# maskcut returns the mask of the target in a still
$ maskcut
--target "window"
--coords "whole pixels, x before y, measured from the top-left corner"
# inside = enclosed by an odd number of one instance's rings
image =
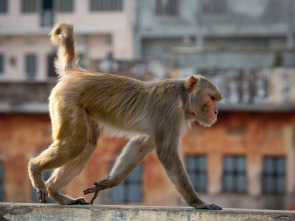
[[[245,157],[241,156],[226,156],[224,159],[223,180],[223,191],[229,193],[245,193],[246,191],[246,162]]]
[[[206,156],[188,156],[186,160],[187,166],[187,170],[192,183],[195,189],[199,192],[207,192],[207,161]]]
[[[0,163],[0,201],[3,201],[4,199],[3,188],[3,184],[4,172],[3,163]]]
[[[78,62],[79,66],[85,69],[86,69],[85,61],[85,57],[84,54],[80,54],[82,53],[78,54],[78,58],[79,58]]]
[[[285,192],[285,158],[283,157],[267,157],[264,159],[263,180],[263,190],[264,194],[269,194],[267,195],[276,194],[284,194]]]
[[[2,54],[0,54],[0,75],[4,73],[4,55]]]
[[[4,13],[2,14],[7,13],[8,9],[7,0],[0,0],[0,14],[2,13]]]
[[[44,181],[47,181],[50,177],[53,171],[54,170],[49,170],[51,171],[46,171],[42,173],[42,178],[43,176]],[[38,195],[37,191],[32,187],[33,190],[32,191],[33,202],[39,202]],[[48,202],[51,203],[56,203],[51,199],[49,197]]]
[[[28,77],[34,77],[36,74],[36,55],[34,54],[27,54],[25,58],[26,58],[25,61],[26,69],[26,73]]]
[[[90,0],[90,10],[93,11],[122,11],[123,9],[123,0]]]
[[[177,15],[179,12],[179,0],[156,0],[156,15]]]
[[[223,14],[227,12],[227,0],[204,0],[203,5],[204,9],[204,13],[209,14]]]
[[[58,0],[57,2],[56,0],[56,5],[57,11],[62,12],[73,12],[73,0]]]
[[[141,179],[142,169],[140,165],[138,165],[128,176],[120,185],[116,187],[111,189],[111,198],[112,202],[135,203],[139,203],[141,200],[142,196],[141,183]]]
[[[41,6],[42,5],[40,13],[40,22],[42,27],[52,27],[54,23],[54,0],[42,0]]]
[[[55,57],[56,59],[56,54],[55,52],[50,54],[47,57],[47,76],[50,77],[56,77],[58,76],[55,69],[54,65]]]
[[[32,13],[37,11],[37,0],[22,0],[22,12],[25,13]]]

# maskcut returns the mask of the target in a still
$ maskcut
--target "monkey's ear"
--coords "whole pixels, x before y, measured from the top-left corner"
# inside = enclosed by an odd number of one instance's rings
[[[185,83],[185,88],[189,91],[194,91],[196,89],[199,79],[193,76],[191,76]]]

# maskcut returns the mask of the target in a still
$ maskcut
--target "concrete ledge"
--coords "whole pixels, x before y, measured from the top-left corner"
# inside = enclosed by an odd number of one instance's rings
[[[270,220],[283,221],[295,221],[295,211],[256,210],[234,209],[224,209],[221,211],[216,211],[196,210],[192,208],[182,207],[152,207],[130,206],[62,206],[55,204],[33,204],[11,203],[0,203],[0,220],[16,220],[20,221],[35,220],[71,220],[75,221],[92,220],[100,220],[125,221],[129,220],[136,221],[163,221],[167,220],[172,221],[223,221],[259,220],[260,221]]]

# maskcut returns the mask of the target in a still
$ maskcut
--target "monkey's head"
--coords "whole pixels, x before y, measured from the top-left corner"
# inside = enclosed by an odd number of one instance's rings
[[[210,127],[214,123],[216,122],[218,113],[217,102],[222,99],[222,95],[217,89],[214,84],[204,77],[199,75],[195,75],[188,78],[185,83],[185,87],[188,92],[188,98],[186,104],[185,113],[186,115],[186,119],[192,122],[197,122],[201,125],[206,127]]]

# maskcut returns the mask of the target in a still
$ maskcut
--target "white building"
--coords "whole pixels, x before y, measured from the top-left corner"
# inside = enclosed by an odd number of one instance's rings
[[[81,58],[81,63],[86,60],[89,62],[111,56],[115,59],[126,60],[133,58],[133,32],[135,12],[135,0],[0,0],[0,81],[4,82],[33,80],[38,82],[47,81],[51,76],[55,76],[53,65],[56,49],[50,44],[48,34],[55,23],[63,21],[71,21],[74,25],[74,30],[76,38],[76,49]],[[88,68],[91,63],[87,63]]]

